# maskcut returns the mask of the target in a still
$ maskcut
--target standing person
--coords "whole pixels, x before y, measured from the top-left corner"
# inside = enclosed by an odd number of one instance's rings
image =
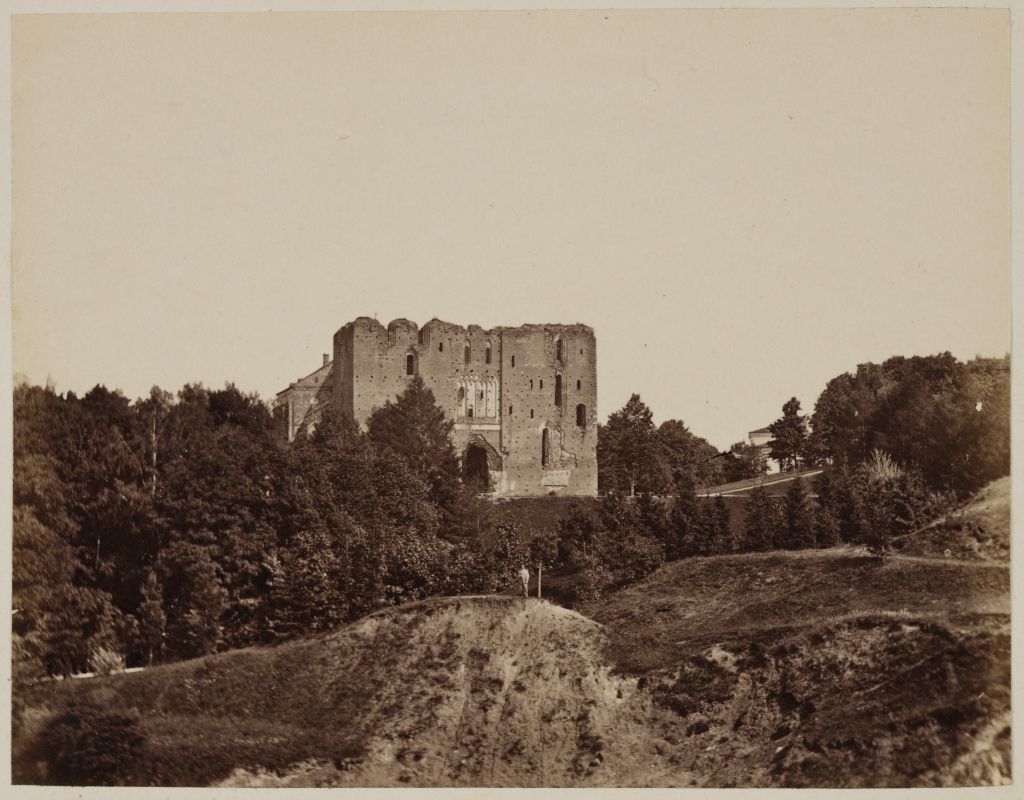
[[[521,581],[523,597],[528,597],[528,589],[530,573],[528,569],[523,565],[518,573]]]

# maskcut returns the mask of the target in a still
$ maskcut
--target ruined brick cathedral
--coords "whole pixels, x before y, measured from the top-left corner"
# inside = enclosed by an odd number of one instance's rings
[[[277,394],[273,409],[290,441],[300,429],[313,427],[324,409],[331,403],[352,414],[364,429],[373,410],[401,393],[412,376],[420,375],[454,424],[453,443],[461,460],[464,479],[499,497],[543,496],[551,494],[593,496],[597,493],[596,339],[590,326],[535,324],[486,330],[476,325],[464,327],[434,319],[420,327],[406,319],[393,320],[385,327],[373,318],[361,317],[337,330],[333,339],[333,358],[326,354],[321,367]]]

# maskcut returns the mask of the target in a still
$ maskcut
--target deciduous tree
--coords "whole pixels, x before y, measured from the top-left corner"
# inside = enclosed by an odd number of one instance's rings
[[[770,444],[771,457],[778,461],[783,470],[795,470],[802,458],[807,434],[805,418],[800,413],[800,402],[794,396],[782,406],[783,415],[769,426],[773,438]]]
[[[671,485],[671,470],[666,458],[665,452],[654,425],[652,412],[643,402],[638,394],[633,394],[624,407],[609,416],[607,424],[599,428],[597,451],[599,474],[599,488],[602,493],[618,491],[634,495],[639,492],[662,493]]]

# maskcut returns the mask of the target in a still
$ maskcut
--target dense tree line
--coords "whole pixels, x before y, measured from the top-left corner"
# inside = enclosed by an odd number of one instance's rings
[[[331,627],[379,606],[435,594],[501,589],[525,545],[513,524],[493,525],[487,504],[462,487],[446,421],[428,389],[417,379],[401,397],[376,412],[363,433],[350,417],[327,413],[312,434],[284,445],[265,403],[230,386],[218,391],[187,385],[175,397],[157,389],[136,402],[98,386],[82,398],[22,384],[14,392],[14,657],[17,677],[100,669],[123,660],[130,665],[193,656]]]
[[[978,358],[964,364],[948,353],[927,357],[893,357],[878,365],[869,363],[831,380],[819,397],[810,420],[811,433],[806,442],[806,453],[811,460],[849,467],[866,462],[876,450],[887,454],[899,467],[917,472],[929,488],[963,496],[1010,472],[1010,356],[999,359]]]
[[[919,476],[930,489],[965,496],[995,478],[1008,474],[1010,461],[1010,356],[961,362],[948,353],[924,357],[893,357],[880,364],[866,363],[829,381],[809,416],[802,414],[800,401],[794,397],[784,403],[781,416],[771,424],[770,455],[785,471],[807,466],[826,466],[851,471],[871,459],[876,451],[887,455],[899,468]],[[671,494],[680,475],[688,475],[701,487],[756,477],[769,471],[763,449],[738,441],[723,454],[676,419],[654,426],[653,413],[636,393],[598,429],[599,488],[601,492]]]
[[[654,426],[652,410],[634,393],[623,408],[609,415],[607,423],[598,427],[597,456],[599,473],[599,493],[650,494],[670,494],[679,478],[685,477],[702,485],[713,485],[732,478],[718,450],[704,439],[693,434],[681,420],[668,419],[659,426]]]
[[[782,500],[755,489],[746,506],[744,526],[733,526],[723,499],[700,499],[700,487],[762,475],[767,468],[761,449],[739,444],[723,454],[676,419],[654,426],[653,415],[636,394],[598,430],[600,509],[576,508],[547,534],[526,542],[514,524],[495,522],[491,506],[462,485],[446,417],[420,379],[373,414],[364,433],[351,417],[327,413],[314,431],[285,444],[265,403],[230,386],[217,391],[189,384],[175,395],[156,389],[138,401],[98,386],[83,397],[20,384],[14,391],[13,642],[16,678],[184,658],[329,628],[386,604],[442,593],[491,591],[507,585],[524,559],[578,573],[580,599],[593,596],[615,581],[640,579],[668,559],[781,548],[824,547],[843,540],[881,548],[887,537],[919,526],[952,501],[1009,472],[1009,359],[980,359],[964,364],[946,354],[866,364],[829,382],[807,420],[794,397],[773,429],[773,456],[792,466],[814,463],[826,467],[812,489],[795,480]]]
[[[674,420],[655,426],[651,411],[636,394],[599,429],[599,481],[605,504],[622,502],[621,495],[635,497],[629,513],[590,515],[580,509],[562,527],[560,535],[572,543],[585,533],[586,548],[560,544],[561,563],[584,571],[587,594],[610,582],[615,568],[628,574],[658,562],[686,556],[830,546],[842,542],[861,544],[881,554],[892,537],[915,529],[988,482],[1010,473],[1010,357],[961,362],[946,353],[927,357],[893,357],[880,365],[869,363],[829,381],[808,417],[795,396],[783,404],[781,416],[771,424],[770,455],[786,470],[819,466],[824,472],[810,484],[794,479],[783,497],[772,497],[762,488],[754,488],[745,504],[743,530],[728,533],[728,509],[718,500],[697,500],[695,488],[756,477],[768,471],[762,448],[736,443],[724,454]]]
[[[1010,358],[980,358],[964,363],[946,353],[927,357],[894,357],[879,364],[867,363],[828,382],[809,417],[802,416],[799,400],[792,398],[784,404],[781,417],[772,424],[771,455],[786,469],[816,465],[825,471],[814,483],[817,501],[806,508],[796,481],[783,503],[755,490],[746,510],[748,539],[768,547],[824,546],[840,541],[865,544],[881,552],[889,538],[914,529],[992,480],[1010,473]]]

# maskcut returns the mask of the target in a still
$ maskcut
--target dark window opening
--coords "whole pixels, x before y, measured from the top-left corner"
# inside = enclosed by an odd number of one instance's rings
[[[438,346],[438,350],[439,352],[443,352],[443,341],[439,341]]]
[[[530,389],[532,390],[534,387],[534,383],[533,379],[530,379]]]
[[[418,342],[421,346],[424,342],[424,329],[419,329],[417,336]]]
[[[556,360],[561,362],[563,358],[563,343],[561,337],[556,340]]]
[[[490,489],[489,469],[486,450],[478,445],[471,445],[467,448],[464,463],[464,479],[467,485],[474,487],[479,491],[486,491]]]
[[[581,390],[581,380],[577,380],[576,385],[577,390]]]
[[[514,367],[515,367],[515,355],[512,355],[511,358],[511,366]]]
[[[474,411],[472,406],[470,406],[467,410],[467,417],[471,419],[474,415]]]
[[[466,344],[464,348],[464,360],[466,364],[469,364],[471,360],[471,350],[470,345]]]
[[[555,378],[554,399],[555,406],[562,406],[562,377],[560,374],[556,374]]]
[[[534,411],[532,408],[530,411],[530,417],[531,419],[534,418]]]
[[[415,375],[415,359],[413,354],[408,354],[406,360],[406,375]]]
[[[457,397],[460,402],[465,398],[465,390],[463,387],[459,387]]]
[[[578,427],[584,428],[586,425],[586,407],[583,403],[576,406],[576,423]]]
[[[508,408],[508,414],[510,417],[513,413],[513,406],[510,405]]]
[[[546,427],[542,432],[541,455],[541,460],[542,466],[547,466],[549,461],[549,432]]]
[[[539,388],[542,389],[544,388],[544,384],[543,379],[540,379],[539,384]]]
[[[481,390],[479,392],[479,399],[482,400],[484,399],[484,392],[485,391]]]
[[[491,346],[487,346],[485,350],[485,363],[489,365],[492,361],[492,350]]]

